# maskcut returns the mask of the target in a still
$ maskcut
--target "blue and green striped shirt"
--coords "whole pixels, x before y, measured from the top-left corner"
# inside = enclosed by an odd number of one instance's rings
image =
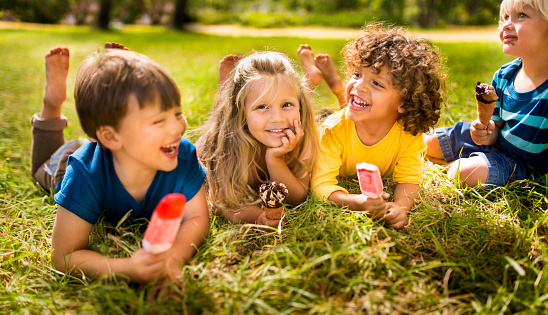
[[[516,91],[513,82],[522,65],[522,60],[518,58],[504,65],[495,73],[492,83],[499,98],[492,119],[496,121],[504,121],[504,125],[499,131],[499,142],[501,146],[518,156],[524,163],[541,173],[548,173],[548,80],[533,90],[522,93]]]

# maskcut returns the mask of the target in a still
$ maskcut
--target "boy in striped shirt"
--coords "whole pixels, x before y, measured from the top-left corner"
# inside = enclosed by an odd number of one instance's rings
[[[438,128],[434,134],[424,136],[427,146],[427,158],[433,162],[448,165],[448,174],[471,187],[481,184],[503,186],[513,181],[544,176],[548,173],[548,60],[546,53],[548,46],[548,2],[543,0],[503,0],[501,4],[499,33],[504,53],[518,58],[504,65],[495,73],[492,83],[498,98],[492,118],[486,126],[477,119],[472,122],[458,122],[452,127]]]

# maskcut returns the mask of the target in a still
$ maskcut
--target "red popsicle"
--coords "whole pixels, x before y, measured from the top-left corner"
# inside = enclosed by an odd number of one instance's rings
[[[372,198],[378,198],[382,194],[383,190],[383,185],[381,176],[378,168],[376,165],[363,162],[356,165],[359,184],[362,194]]]
[[[171,193],[162,198],[156,207],[151,217],[150,221],[143,238],[143,248],[146,250],[156,254],[166,251],[171,247],[177,235],[182,218],[186,201],[185,196],[179,193]]]

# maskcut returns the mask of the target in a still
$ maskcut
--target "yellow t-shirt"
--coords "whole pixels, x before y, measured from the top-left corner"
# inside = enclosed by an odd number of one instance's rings
[[[396,122],[386,136],[379,142],[371,146],[364,145],[358,137],[354,122],[347,117],[346,108],[330,116],[320,127],[320,145],[319,158],[313,173],[311,181],[311,190],[322,199],[327,199],[333,192],[340,190],[348,193],[348,191],[338,185],[337,177],[357,177],[356,164],[362,162],[374,164],[378,167],[383,178],[390,178],[399,183],[421,184],[423,177],[423,153],[427,150],[421,133],[415,136],[405,131],[400,123]]]

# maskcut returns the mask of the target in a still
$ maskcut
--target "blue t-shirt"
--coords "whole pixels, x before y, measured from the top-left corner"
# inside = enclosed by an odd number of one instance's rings
[[[500,146],[519,157],[526,165],[541,173],[548,173],[548,80],[543,83],[535,89],[524,93],[517,92],[514,87],[514,80],[522,65],[522,60],[518,58],[504,65],[495,73],[492,83],[499,98],[492,119],[496,121],[501,121],[505,123],[499,131],[498,139]]]
[[[139,203],[125,190],[114,169],[112,154],[110,150],[104,150],[97,142],[87,142],[69,157],[64,178],[57,186],[54,198],[58,204],[91,224],[95,224],[100,216],[104,212],[105,218],[108,222],[115,225],[131,210],[130,218],[150,218],[156,206],[162,197],[173,192],[182,193],[189,201],[201,189],[205,177],[205,173],[198,161],[195,146],[182,136],[179,148],[177,168],[169,172],[158,171],[149,188],[143,201]]]

